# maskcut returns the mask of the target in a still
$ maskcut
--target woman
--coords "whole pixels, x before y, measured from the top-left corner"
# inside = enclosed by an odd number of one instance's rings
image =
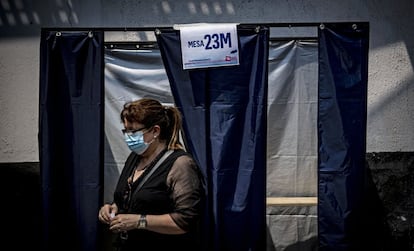
[[[126,161],[115,190],[113,203],[102,206],[98,216],[100,221],[109,225],[109,230],[120,235],[118,240],[119,251],[134,250],[140,251],[149,250],[157,251],[169,247],[165,250],[201,250],[198,246],[199,237],[197,236],[204,193],[203,186],[203,179],[197,165],[191,156],[184,151],[179,139],[179,133],[181,129],[181,115],[177,108],[164,106],[156,100],[146,98],[125,104],[120,115],[124,127],[123,132],[125,140],[131,151]]]

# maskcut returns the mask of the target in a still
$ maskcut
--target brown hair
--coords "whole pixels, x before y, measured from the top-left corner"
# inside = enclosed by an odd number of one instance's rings
[[[134,101],[125,103],[120,114],[121,122],[127,121],[130,122],[136,122],[142,124],[147,128],[157,125],[161,128],[159,138],[168,142],[168,149],[183,149],[183,147],[179,140],[179,135],[182,125],[182,121],[181,114],[177,108],[172,106],[164,106],[157,100],[148,98],[145,98]]]

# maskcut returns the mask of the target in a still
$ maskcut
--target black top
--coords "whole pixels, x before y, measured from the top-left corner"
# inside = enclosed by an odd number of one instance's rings
[[[138,185],[150,171],[154,165],[148,167],[140,177],[132,184],[130,189],[128,185],[128,180],[140,160],[140,156],[132,152],[127,159],[119,179],[114,194],[114,201],[117,205],[120,213],[146,214],[153,215],[170,214],[172,218],[179,227],[188,232],[186,234],[174,235],[159,234],[148,230],[139,230],[139,229],[128,231],[128,238],[123,242],[121,250],[135,250],[139,251],[150,250],[154,251],[159,250],[163,250],[167,246],[169,251],[180,250],[199,250],[198,245],[199,237],[197,236],[201,212],[203,208],[202,204],[204,193],[202,184],[203,180],[199,168],[189,154],[182,150],[175,150],[152,174],[138,190]]]

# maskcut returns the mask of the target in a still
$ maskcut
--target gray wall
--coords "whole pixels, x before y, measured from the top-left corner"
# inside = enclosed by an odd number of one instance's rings
[[[303,23],[368,21],[371,27],[369,63],[367,140],[368,163],[373,172],[373,181],[377,186],[378,193],[387,212],[387,224],[393,227],[396,242],[406,237],[414,226],[414,218],[411,207],[413,196],[414,159],[412,153],[414,149],[414,75],[413,71],[414,51],[414,1],[410,0],[295,0],[196,1],[166,0],[139,1],[135,0],[90,1],[72,0],[0,0],[0,163],[7,163],[0,166],[6,174],[10,170],[27,170],[27,166],[13,165],[9,163],[34,162],[24,176],[30,176],[32,169],[38,174],[38,138],[39,54],[40,33],[41,27],[142,27],[171,26],[175,24],[206,22],[267,23]],[[25,222],[25,226],[34,231],[38,231],[38,218],[36,213],[32,218],[31,229]],[[17,171],[17,176],[6,176],[10,186],[15,179],[21,180],[22,173]],[[414,238],[409,236],[406,242],[411,248],[414,242]],[[15,197],[17,202],[23,201],[18,190]],[[33,210],[38,209],[38,201],[31,206]],[[376,154],[376,152],[387,152],[392,154]],[[38,176],[33,179],[39,185]],[[26,191],[34,191],[28,185]],[[399,151],[409,153],[398,155]]]
[[[93,1],[35,0],[1,0],[0,5],[0,110],[2,118],[0,122],[0,162],[38,162],[38,146],[37,137],[38,129],[39,39],[41,27],[140,27],[171,26],[175,24],[203,22],[272,23],[281,23],[363,21],[369,21],[371,26],[369,66],[367,152],[405,152],[414,150],[414,84],[413,64],[414,58],[414,23],[411,17],[414,12],[414,2],[410,0],[352,0],[344,1],[340,0],[278,1],[264,0],[228,1],[195,1],[167,0],[138,1],[134,0]]]

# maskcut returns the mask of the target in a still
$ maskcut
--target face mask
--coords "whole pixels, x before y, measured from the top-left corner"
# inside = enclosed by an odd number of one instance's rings
[[[139,131],[135,133],[130,135],[126,134],[124,134],[125,141],[127,144],[130,150],[140,155],[146,151],[149,146],[152,142],[146,143],[144,140],[143,134],[142,131]]]

